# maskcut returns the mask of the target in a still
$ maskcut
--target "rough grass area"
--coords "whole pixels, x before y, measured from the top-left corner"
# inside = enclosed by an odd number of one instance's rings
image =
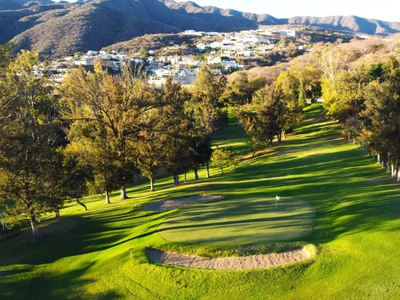
[[[307,202],[291,198],[282,198],[277,204],[274,198],[270,197],[261,198],[239,198],[221,199],[207,203],[198,204],[184,209],[168,218],[158,229],[159,234],[168,241],[194,244],[223,245],[230,245],[249,244],[259,242],[294,241],[304,237],[310,233],[314,217],[314,209]]]
[[[275,144],[271,151],[275,154],[247,160],[239,167],[220,176],[218,170],[212,170],[212,178],[205,180],[205,172],[200,173],[202,180],[196,182],[190,177],[190,182],[174,189],[172,177],[157,181],[157,192],[149,192],[148,182],[131,187],[128,192],[133,199],[118,201],[118,192],[113,193],[112,205],[104,205],[104,196],[95,196],[84,199],[89,209],[88,213],[72,202],[61,211],[62,221],[44,220],[40,231],[49,238],[40,244],[29,243],[29,231],[0,244],[0,299],[92,299],[321,299],[398,299],[400,294],[400,186],[370,157],[366,156],[364,150],[343,139],[334,123],[324,120],[321,106],[314,105],[307,108],[307,118],[282,144]],[[158,249],[172,245],[190,249],[213,249],[211,245],[190,245],[165,241],[158,233],[158,227],[177,212],[144,212],[141,207],[150,202],[203,194],[222,195],[226,199],[243,199],[281,196],[306,201],[315,208],[315,220],[311,232],[302,242],[317,245],[319,252],[315,260],[297,263],[289,266],[244,271],[200,270],[151,264],[146,257],[147,246]],[[231,144],[228,133],[223,144],[221,136],[217,137],[222,146]],[[133,259],[129,256],[131,247]]]

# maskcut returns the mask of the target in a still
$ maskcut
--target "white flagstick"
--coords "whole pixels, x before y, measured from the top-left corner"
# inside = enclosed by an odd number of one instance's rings
[[[277,204],[280,199],[280,197],[278,196],[276,196],[276,211],[277,209]]]

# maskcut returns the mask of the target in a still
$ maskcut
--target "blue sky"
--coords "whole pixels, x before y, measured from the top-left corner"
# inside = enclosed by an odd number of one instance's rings
[[[345,15],[356,15],[361,17],[378,19],[388,21],[395,21],[400,22],[400,0],[384,0],[378,1],[362,0],[332,0],[328,1],[318,0],[274,0],[270,1],[262,0],[191,0],[202,6],[211,5],[223,8],[229,8],[249,12],[260,13],[258,14],[266,13],[278,17],[303,16],[322,16]],[[176,0],[175,1],[181,2],[184,0]]]

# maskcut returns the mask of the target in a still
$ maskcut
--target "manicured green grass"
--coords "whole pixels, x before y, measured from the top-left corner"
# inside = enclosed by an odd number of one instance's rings
[[[274,145],[274,155],[263,155],[243,162],[241,166],[222,175],[213,169],[212,178],[206,179],[203,171],[199,182],[191,181],[176,188],[172,186],[172,178],[157,179],[157,192],[149,193],[147,180],[129,189],[130,200],[118,201],[118,193],[113,194],[111,205],[105,205],[103,196],[95,196],[85,199],[90,211],[84,213],[81,207],[72,203],[61,211],[62,221],[44,220],[41,232],[49,238],[41,243],[33,244],[29,242],[29,232],[0,244],[0,299],[256,299],[398,299],[400,294],[400,186],[359,147],[341,138],[337,125],[320,117],[321,107],[315,104],[307,108],[308,117],[283,143]],[[141,206],[148,202],[194,195],[203,193],[222,195],[227,199],[272,198],[276,195],[306,201],[315,208],[315,220],[310,234],[302,238],[304,243],[312,243],[318,247],[319,253],[314,260],[278,268],[242,271],[218,271],[189,269],[152,264],[146,257],[146,247],[174,247],[210,249],[210,245],[190,245],[165,241],[158,233],[158,227],[167,219],[180,212],[175,211],[156,213],[141,210]],[[224,141],[219,134],[218,144],[231,145],[227,132]],[[133,258],[129,258],[132,247]]]
[[[235,198],[233,199],[221,199],[216,201],[194,205],[184,209],[168,218],[158,229],[159,234],[168,241],[197,244],[220,245],[237,245],[264,242],[294,241],[310,234],[314,216],[314,209],[307,202],[291,198],[285,199],[281,198],[276,208],[275,198]]]
[[[215,147],[227,148],[227,149],[235,151],[239,154],[245,154],[249,151],[249,147],[246,141],[248,137],[245,131],[242,126],[241,126],[237,117],[234,113],[233,109],[229,109],[228,114],[229,121],[227,126],[224,127],[219,130],[214,138],[213,143]]]

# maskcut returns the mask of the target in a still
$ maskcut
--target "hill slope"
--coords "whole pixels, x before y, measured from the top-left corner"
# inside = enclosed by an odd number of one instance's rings
[[[0,11],[3,10],[13,10],[20,9],[22,6],[18,3],[11,0],[0,0]]]
[[[355,16],[333,16],[331,17],[325,17],[321,18],[315,17],[293,17],[288,19],[288,24],[309,25],[313,25],[330,29],[338,29],[371,34],[386,35],[392,34],[400,32],[400,22],[391,22],[383,21],[372,19],[367,19]]]
[[[332,29],[341,29],[372,34],[388,35],[393,33],[400,32],[400,23],[359,18],[354,16],[318,18],[310,17],[295,17],[287,19],[279,19],[267,14],[257,14],[241,12],[229,9],[222,9],[211,6],[202,7],[192,2],[176,2],[172,0],[96,0],[80,1],[76,3],[52,3],[47,0],[36,1],[14,0],[0,0],[0,44],[11,40],[21,48],[31,49],[45,54],[57,56],[77,51],[96,50],[114,43],[125,41],[144,34],[159,33],[175,33],[190,29],[205,31],[216,31],[225,32],[256,28],[260,25],[268,25],[285,24],[316,25]]]

